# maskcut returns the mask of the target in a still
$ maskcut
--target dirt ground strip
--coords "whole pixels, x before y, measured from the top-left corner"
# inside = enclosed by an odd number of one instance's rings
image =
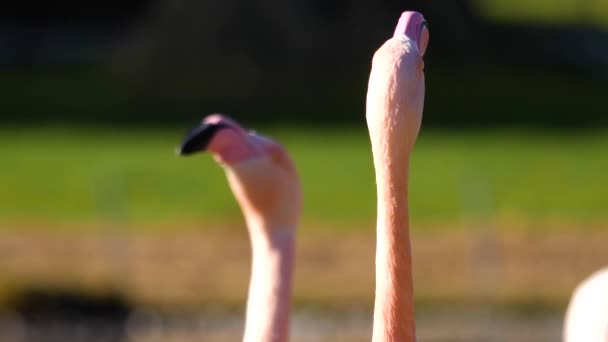
[[[0,340],[4,342],[51,341],[90,342],[118,342],[122,341],[145,342],[191,342],[195,341],[216,342],[239,341],[242,337],[244,324],[242,315],[228,314],[189,314],[159,315],[152,312],[140,313],[132,314],[125,326],[91,325],[55,322],[46,325],[34,327],[28,326],[14,317],[0,317]],[[498,312],[484,312],[480,311],[456,312],[447,312],[417,315],[417,333],[419,340],[430,342],[553,342],[561,340],[562,315],[552,315],[522,318]],[[296,311],[292,320],[291,342],[347,342],[370,341],[372,312],[364,311],[345,312],[338,314],[330,314],[319,312]]]
[[[240,307],[246,295],[250,264],[249,243],[245,234],[237,230],[202,232],[191,231],[122,232],[115,230],[81,233],[63,231],[1,230],[0,235],[0,297],[4,303],[20,290],[49,286],[57,288],[65,287],[85,291],[117,291],[136,304],[167,308],[196,309],[204,305],[226,304]],[[598,268],[608,264],[608,231],[575,231],[561,230],[550,233],[545,230],[537,233],[517,231],[508,232],[438,231],[413,234],[416,292],[421,303],[482,303],[547,303],[559,308],[563,307],[574,286]],[[334,233],[301,233],[298,240],[297,264],[294,298],[297,304],[303,306],[370,307],[373,296],[374,233]]]

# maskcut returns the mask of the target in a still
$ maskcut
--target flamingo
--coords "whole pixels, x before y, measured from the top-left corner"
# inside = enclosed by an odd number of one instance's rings
[[[398,23],[393,37],[384,43],[374,54],[368,86],[366,109],[366,118],[371,143],[377,188],[376,267],[376,283],[372,342],[415,341],[415,329],[411,251],[409,235],[408,184],[410,155],[421,125],[425,91],[424,66],[423,57],[428,44],[429,34],[424,17],[420,13],[407,11],[403,13]]]
[[[576,289],[572,297],[566,314],[564,330],[564,342],[608,342],[608,267],[598,271],[582,282]]]
[[[197,152],[209,151],[226,172],[229,185],[244,215],[252,248],[252,262],[246,313],[244,342],[283,342],[289,339],[290,312],[296,231],[301,209],[301,196],[300,183],[294,164],[285,149],[273,140],[253,132],[248,132],[234,121],[224,116],[217,114],[206,117],[199,126],[194,129],[187,135],[178,151],[179,155],[190,155]]]

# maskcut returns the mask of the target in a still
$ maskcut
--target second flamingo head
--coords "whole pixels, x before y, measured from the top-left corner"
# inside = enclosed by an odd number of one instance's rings
[[[299,180],[294,163],[286,150],[280,144],[269,138],[252,131],[247,131],[235,121],[223,115],[214,114],[207,117],[185,137],[177,153],[186,156],[201,152],[210,152],[218,163],[223,166],[226,171],[230,186],[241,208],[246,219],[250,225],[280,228],[295,227],[300,215],[301,199],[302,195]]]

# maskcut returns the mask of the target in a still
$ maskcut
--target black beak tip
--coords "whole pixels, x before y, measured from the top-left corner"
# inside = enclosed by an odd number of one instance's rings
[[[184,150],[183,146],[178,146],[180,147],[175,148],[175,152],[176,156],[186,156],[190,153],[188,153]]]
[[[183,140],[181,144],[176,150],[176,154],[179,156],[188,156],[196,153],[205,151],[213,136],[222,128],[228,128],[228,126],[222,123],[216,124],[205,124],[203,123],[191,130]]]

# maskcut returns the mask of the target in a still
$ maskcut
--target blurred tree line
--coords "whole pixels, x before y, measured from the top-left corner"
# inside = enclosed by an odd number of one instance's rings
[[[375,49],[391,35],[400,13],[405,9],[421,11],[430,23],[431,41],[426,61],[427,75],[426,123],[442,126],[519,125],[561,126],[580,125],[592,126],[606,123],[605,86],[608,76],[608,33],[597,27],[580,25],[540,25],[533,22],[513,24],[499,23],[480,15],[476,2],[465,0],[404,1],[340,0],[262,0],[258,1],[230,0],[203,1],[193,0],[97,0],[86,2],[25,0],[8,4],[0,16],[0,86],[6,98],[0,120],[6,123],[71,122],[95,124],[138,123],[154,124],[190,122],[209,112],[219,111],[236,115],[245,121],[359,123],[363,121],[365,92],[371,57]]]

